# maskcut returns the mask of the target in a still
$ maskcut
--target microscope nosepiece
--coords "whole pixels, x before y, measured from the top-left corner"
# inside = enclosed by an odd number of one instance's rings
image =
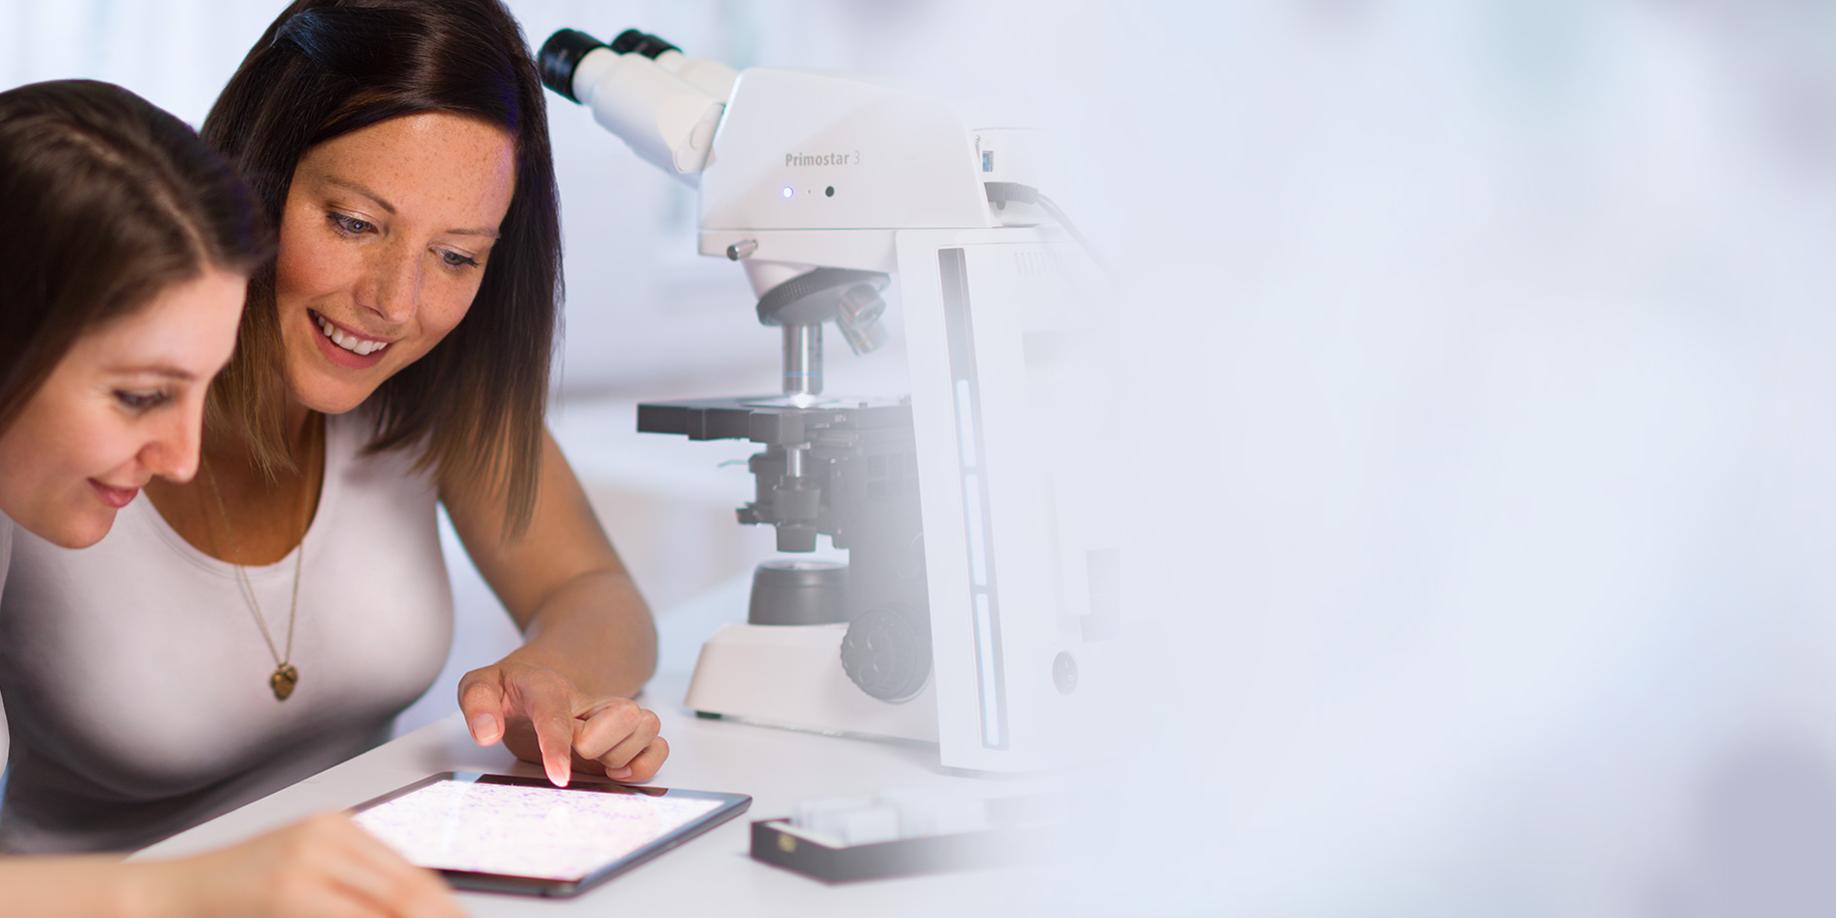
[[[878,291],[871,284],[857,284],[843,293],[837,305],[836,323],[853,352],[858,356],[873,352],[884,344],[887,336],[879,321],[887,306]]]

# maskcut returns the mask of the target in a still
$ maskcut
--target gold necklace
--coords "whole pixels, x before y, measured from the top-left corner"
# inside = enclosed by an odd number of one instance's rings
[[[252,585],[242,565],[229,562],[235,571],[245,601],[276,664],[276,668],[270,676],[269,685],[277,701],[285,701],[291,696],[299,681],[299,670],[290,662],[297,611],[297,600],[304,549],[302,532],[301,542],[295,549],[296,558],[285,648],[284,653],[276,648]],[[213,474],[208,473],[208,468],[201,468],[206,474],[206,483],[214,499],[228,536],[233,539],[228,513]],[[310,476],[305,490],[310,491]],[[211,528],[206,514],[207,531]],[[206,466],[202,457],[199,465]],[[302,499],[303,506],[307,499]]]

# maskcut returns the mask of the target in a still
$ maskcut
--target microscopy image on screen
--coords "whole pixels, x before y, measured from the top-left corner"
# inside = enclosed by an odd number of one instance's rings
[[[568,881],[580,880],[593,870],[620,859],[720,806],[719,800],[453,781],[440,781],[356,814],[355,821],[414,863],[423,867]]]

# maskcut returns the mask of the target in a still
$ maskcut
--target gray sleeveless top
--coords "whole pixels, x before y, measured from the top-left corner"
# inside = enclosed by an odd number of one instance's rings
[[[14,530],[10,571],[0,598],[0,693],[10,734],[11,771],[0,811],[0,850],[13,853],[137,849],[295,782],[383,742],[395,716],[428,688],[443,666],[452,637],[452,600],[436,527],[436,488],[428,476],[412,472],[412,453],[359,456],[370,426],[359,416],[328,420],[324,483],[316,515],[296,553],[303,551],[292,658],[300,677],[292,697],[279,702],[268,685],[275,664],[231,567],[186,544],[142,495],[119,513],[110,534],[94,547],[75,551],[58,548],[22,530]],[[296,556],[291,554],[275,564],[245,569],[277,646],[285,644]]]
[[[14,524],[6,515],[0,513],[0,600],[4,600],[4,590],[10,563],[11,543]],[[0,774],[4,773],[8,759],[9,739],[3,704],[0,706]]]

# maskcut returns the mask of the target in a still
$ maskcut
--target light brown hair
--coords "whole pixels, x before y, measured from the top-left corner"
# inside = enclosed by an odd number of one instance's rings
[[[94,81],[67,80],[31,84],[0,93],[0,273],[0,431],[7,429],[76,341],[98,325],[133,313],[170,285],[195,278],[211,267],[246,275],[272,256],[272,236],[250,193],[231,168],[183,122],[121,87]]]

